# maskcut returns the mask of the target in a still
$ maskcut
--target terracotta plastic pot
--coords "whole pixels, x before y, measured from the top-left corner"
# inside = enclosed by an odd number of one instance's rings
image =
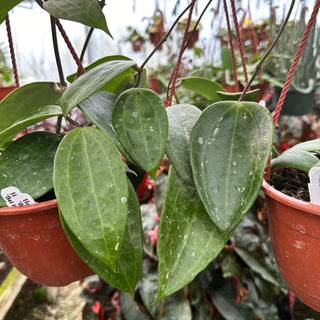
[[[10,86],[8,87],[0,87],[0,102],[3,99],[10,93],[18,87],[14,86]]]
[[[268,211],[269,231],[277,264],[281,273],[288,285],[298,298],[307,305],[320,312],[320,206],[305,202],[283,194],[270,186],[265,180],[261,188],[265,194]]]
[[[64,286],[93,274],[93,272],[78,256],[71,246],[62,228],[59,216],[56,199],[37,204],[19,207],[10,207],[0,208],[0,247],[3,252],[10,261],[18,270],[29,278],[38,283],[49,286]]]

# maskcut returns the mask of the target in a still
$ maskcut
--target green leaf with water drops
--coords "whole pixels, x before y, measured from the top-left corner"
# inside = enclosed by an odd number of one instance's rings
[[[107,25],[107,23],[101,7],[98,1],[94,0],[50,0],[42,4],[45,10],[46,10],[54,17],[81,23],[90,27],[100,29],[104,31],[111,37],[112,37]]]
[[[148,89],[138,88],[134,88],[126,91],[121,94],[116,101],[112,117],[113,125],[119,140],[134,163],[149,173],[155,180],[155,175],[158,167],[164,155],[168,136],[168,120],[165,107],[160,97],[154,92]]]
[[[49,191],[53,188],[53,163],[56,151],[61,139],[61,137],[53,133],[45,132],[35,132],[23,136],[9,145],[2,153],[0,156],[0,190],[7,187],[12,186],[16,187],[23,193],[28,193],[35,200]],[[5,202],[1,197],[0,202],[0,207],[5,206]]]
[[[179,104],[167,108],[167,112],[169,123],[169,131],[167,145],[166,149],[166,153],[172,165],[173,165],[180,176],[184,181],[191,185],[194,185],[192,171],[190,161],[190,150],[189,146],[190,134],[192,128],[201,113],[200,109],[192,105],[184,104]]]
[[[25,85],[15,90],[0,102],[0,114],[3,114],[0,118],[0,146],[14,137],[25,128],[43,120],[54,116],[62,114],[61,109],[59,106],[60,95],[56,84],[52,82],[37,82]]]
[[[215,224],[221,231],[225,239],[229,237],[236,226],[252,205],[257,197],[262,183],[264,171],[270,155],[273,141],[273,123],[269,113],[265,107],[253,102],[238,102],[226,101],[215,103],[207,108],[200,116],[191,132],[190,143],[190,155],[195,184],[200,197],[208,213]]]
[[[92,270],[108,283],[119,290],[130,293],[133,297],[136,285],[140,277],[142,267],[143,255],[142,226],[140,208],[136,193],[130,181],[128,180],[129,195],[128,206],[128,216],[124,239],[120,250],[119,257],[116,263],[115,272],[89,252],[73,234],[61,215],[62,224],[65,231],[71,244],[78,254]]]
[[[127,221],[128,201],[128,187],[125,169],[118,150],[110,138],[102,131],[96,128],[86,127],[72,130],[64,137],[58,148],[54,164],[54,187],[60,210],[66,223],[72,232],[86,249],[94,256],[102,261],[114,271],[122,244]]]
[[[89,97],[96,92],[100,90],[107,84],[137,63],[131,60],[111,60],[98,65],[84,74],[78,78],[66,89],[61,98],[61,107],[65,116],[70,110]]]
[[[132,162],[129,156],[124,149],[119,141],[117,136],[114,130],[112,122],[112,115],[115,103],[117,97],[113,94],[108,92],[102,91],[98,91],[82,102],[81,102],[79,106],[80,108],[91,122],[108,134],[117,147],[125,157],[128,161]]]
[[[159,272],[158,291],[158,296],[156,302],[177,291],[192,281],[198,273],[204,269],[220,252],[224,246],[225,242],[220,232],[208,215],[199,197],[195,188],[184,183],[178,175],[173,167],[171,167],[169,173],[166,190],[163,209],[160,220],[157,243],[157,253],[159,262],[158,267]]]

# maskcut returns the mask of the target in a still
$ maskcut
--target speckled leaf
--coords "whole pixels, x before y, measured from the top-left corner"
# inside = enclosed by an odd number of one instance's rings
[[[9,145],[0,156],[0,190],[9,186],[17,187],[21,192],[30,194],[35,200],[53,188],[53,163],[57,147],[61,139],[59,136],[53,133],[45,132],[35,132],[23,136]],[[0,198],[0,207],[5,205],[4,199]]]
[[[55,84],[52,82],[36,82],[34,83],[28,84],[17,89],[0,102],[0,114],[2,115],[0,118],[0,146],[11,139],[21,131],[27,127],[45,119],[62,114],[60,107],[58,105],[61,96],[55,88]]]
[[[187,89],[192,90],[197,93],[210,100],[214,101],[220,101],[222,100],[218,94],[217,95],[217,91],[225,91],[223,87],[218,83],[205,78],[195,77],[189,77],[191,78],[186,78],[182,79],[182,85]]]
[[[116,95],[108,92],[102,91],[98,91],[91,96],[87,99],[80,103],[80,108],[91,122],[108,134],[117,147],[125,157],[128,161],[132,162],[129,156],[124,149],[119,141],[112,124],[112,114],[116,99]]]
[[[78,22],[91,27],[103,30],[109,35],[111,36],[109,29],[108,29],[106,20],[102,10],[97,0],[49,0],[43,4],[43,8],[49,12],[54,17],[73,21]]]
[[[167,108],[167,112],[169,123],[169,129],[168,140],[166,149],[166,153],[172,165],[173,165],[180,176],[184,181],[191,185],[194,185],[192,171],[190,161],[190,150],[189,146],[190,134],[192,128],[201,113],[200,109],[194,106],[186,104],[180,104]]]
[[[72,130],[64,137],[58,148],[54,164],[54,187],[60,210],[66,223],[77,238],[90,253],[102,261],[111,269],[115,270],[116,262],[118,258],[122,243],[127,220],[128,200],[128,188],[125,168],[117,149],[109,137],[99,129],[86,127]]]
[[[268,110],[255,102],[228,102],[218,102],[210,106],[202,113],[191,132],[190,145],[191,162],[195,183],[200,197],[206,209],[212,220],[221,231],[227,240],[233,230],[254,202],[259,192],[262,183],[264,171],[271,152],[273,140],[273,123]]]
[[[133,60],[112,60],[112,61],[108,61],[98,65],[92,69],[88,71],[75,80],[66,90],[62,96],[61,101],[61,107],[65,116],[70,110],[99,90],[116,77],[136,64]]]
[[[207,214],[201,201],[196,191],[193,187],[187,185],[178,176],[173,167],[171,167],[169,173],[163,209],[160,220],[157,245],[157,251],[159,262],[158,266],[159,270],[158,295],[156,302],[177,291],[194,279],[196,275],[206,267],[220,252],[224,246],[225,242],[220,232],[215,226]]]
[[[78,254],[92,270],[108,283],[119,290],[130,293],[133,297],[136,285],[140,277],[142,267],[143,255],[142,229],[140,208],[136,193],[130,181],[128,180],[129,193],[128,210],[128,218],[123,242],[116,265],[115,272],[108,267],[100,260],[93,256],[78,240],[71,231],[63,219],[63,215],[61,215],[62,224],[70,242]]]
[[[154,92],[148,89],[138,88],[133,88],[122,93],[118,98],[115,105],[112,118],[114,128],[117,134],[119,140],[134,163],[146,171],[154,178],[157,169],[164,155],[168,136],[168,120],[165,107],[160,97]]]

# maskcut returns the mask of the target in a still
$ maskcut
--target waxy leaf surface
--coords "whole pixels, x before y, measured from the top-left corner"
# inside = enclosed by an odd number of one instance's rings
[[[307,172],[309,172],[312,167],[316,165],[319,161],[318,157],[315,155],[307,151],[300,149],[292,149],[292,148],[285,151],[272,161],[271,168],[274,169],[277,167],[288,167],[303,170]]]
[[[125,168],[117,149],[109,137],[99,129],[86,127],[74,129],[68,133],[59,145],[54,164],[54,187],[60,210],[66,223],[72,232],[87,250],[94,256],[102,261],[114,271],[122,244],[127,221],[128,201],[128,188]]]
[[[169,172],[163,210],[161,215],[157,243],[157,251],[159,262],[158,266],[159,270],[158,295],[156,302],[177,291],[194,279],[196,275],[206,267],[220,252],[224,246],[225,242],[220,232],[216,227],[206,212],[204,207],[195,189],[182,181],[177,174],[172,166]]]
[[[214,102],[216,101],[220,101],[221,99],[220,97],[217,93],[217,91],[225,91],[223,87],[218,83],[205,78],[195,77],[189,77],[191,78],[186,78],[182,79],[182,85],[187,89],[192,90],[197,93]]]
[[[93,28],[101,29],[111,36],[111,35],[107,26],[106,20],[102,10],[97,0],[49,0],[43,4],[43,8],[49,12],[53,17],[78,22]]]
[[[60,107],[58,105],[61,96],[55,88],[56,84],[52,82],[37,82],[35,83],[28,84],[17,89],[0,102],[0,114],[2,115],[0,118],[0,146],[11,139],[25,128],[45,119],[62,114]]]
[[[66,90],[62,96],[61,101],[61,107],[65,116],[73,108],[86,99],[94,93],[98,91],[102,88],[113,79],[122,73],[136,64],[133,60],[115,60],[105,62],[88,71],[75,80]]]
[[[53,133],[45,132],[35,132],[23,136],[9,145],[2,153],[0,156],[0,190],[7,187],[12,186],[16,187],[23,193],[28,193],[35,200],[46,193],[53,188],[53,163],[56,151],[57,148],[61,139],[59,136]],[[4,199],[0,198],[0,207],[5,205]]]
[[[154,92],[148,89],[134,88],[123,92],[118,98],[115,105],[112,118],[114,128],[117,134],[119,140],[134,163],[146,171],[154,178],[157,169],[163,157],[165,151],[168,135],[168,120],[166,110],[160,97]]]
[[[118,260],[114,271],[107,266],[88,251],[75,236],[63,219],[63,215],[61,216],[62,224],[70,242],[78,254],[92,270],[108,283],[119,290],[130,293],[133,297],[136,285],[140,277],[143,259],[143,250],[142,229],[140,208],[136,193],[130,181],[128,180],[129,193],[128,210],[128,218],[123,241]]]
[[[80,103],[80,109],[84,112],[88,119],[98,127],[108,134],[117,147],[126,158],[130,161],[130,157],[129,157],[119,141],[112,124],[112,114],[116,99],[116,95],[108,92],[102,91],[98,91],[84,101]]]
[[[190,155],[195,184],[200,197],[206,209],[212,220],[221,231],[227,240],[233,230],[243,217],[256,199],[262,183],[263,175],[271,150],[273,139],[273,124],[269,112],[259,104],[252,102],[218,102],[208,107],[200,116],[191,132],[190,145]]]
[[[191,105],[185,104],[181,104],[167,108],[167,112],[169,123],[169,127],[168,140],[166,149],[166,153],[171,163],[174,167],[182,179],[190,185],[194,185],[192,171],[190,161],[190,150],[189,146],[190,134],[192,128],[194,124],[202,112],[196,107]]]
[[[122,80],[125,77],[130,74],[132,75],[136,73],[136,72],[131,66],[130,68],[124,71],[115,77],[106,84],[99,90],[101,90],[109,92],[114,93],[119,84]],[[131,59],[125,56],[119,55],[114,55],[110,56],[107,56],[97,60],[85,67],[86,71],[88,72],[88,71],[105,62],[113,61],[118,60],[132,61]],[[73,73],[67,77],[67,80],[71,83],[75,81],[77,73]]]

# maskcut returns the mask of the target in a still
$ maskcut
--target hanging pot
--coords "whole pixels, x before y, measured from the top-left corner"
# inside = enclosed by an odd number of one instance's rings
[[[262,190],[264,191],[268,210],[269,231],[275,256],[280,272],[290,288],[301,301],[315,310],[320,311],[320,212],[320,206],[299,200],[284,194],[270,186],[265,180],[262,186]]]
[[[297,116],[304,115],[310,112],[313,107],[313,105],[315,90],[313,90],[309,93],[301,93],[297,91],[293,90],[289,90],[291,91],[288,91],[281,110],[281,115],[288,115]],[[277,87],[275,87],[275,99],[276,103],[277,103],[281,93],[282,89],[283,88]]]
[[[18,87],[14,86],[10,86],[8,87],[0,87],[0,102],[3,99],[10,93]]]
[[[78,256],[71,246],[62,228],[61,224],[56,200],[51,200],[37,204],[18,207],[6,207],[0,208],[0,248],[13,265],[22,273],[32,280],[38,283],[49,286],[64,286],[70,283],[84,278],[94,273]]]

